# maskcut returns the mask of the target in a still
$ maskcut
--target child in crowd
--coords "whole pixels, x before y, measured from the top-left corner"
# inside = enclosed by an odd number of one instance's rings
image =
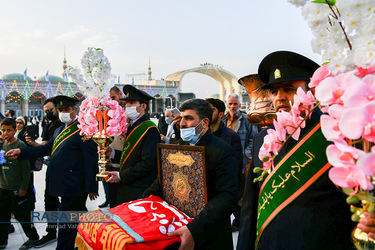
[[[10,219],[12,213],[14,214],[16,219],[20,222],[25,234],[30,239],[22,245],[20,249],[28,249],[33,247],[39,238],[39,236],[31,220],[29,200],[26,195],[30,177],[30,169],[28,160],[15,160],[7,159],[7,161],[0,166],[0,245],[0,249],[4,249],[7,245]],[[6,152],[12,149],[23,147],[25,147],[24,143],[15,137],[16,129],[16,121],[12,118],[5,118],[1,123],[1,129],[2,135],[5,139],[3,149]]]

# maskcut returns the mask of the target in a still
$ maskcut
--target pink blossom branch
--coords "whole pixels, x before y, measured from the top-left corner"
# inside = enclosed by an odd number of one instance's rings
[[[277,142],[279,143],[283,144],[282,145],[278,152],[279,153],[284,145],[285,145],[289,138],[291,138],[293,135],[302,124],[304,122],[309,118],[311,113],[320,105],[320,102],[318,100],[316,104],[311,110],[308,110],[309,112],[301,121],[298,125],[299,126],[295,127],[293,132],[287,136],[284,142]],[[269,167],[266,169],[254,168],[253,172],[256,173],[260,173],[258,172],[263,171],[261,175],[253,180],[254,183],[260,181],[264,180],[263,179],[268,173],[273,163],[276,156],[277,155],[274,155],[270,157],[272,158],[272,159],[270,163],[270,167]]]

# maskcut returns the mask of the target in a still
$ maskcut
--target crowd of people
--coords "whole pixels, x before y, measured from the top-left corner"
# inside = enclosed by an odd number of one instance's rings
[[[269,128],[262,129],[249,123],[245,114],[239,110],[240,102],[238,95],[230,93],[225,101],[216,98],[190,99],[180,104],[178,108],[167,109],[157,125],[150,120],[148,114],[149,102],[153,97],[131,85],[125,85],[122,90],[114,86],[107,95],[124,107],[128,120],[128,127],[125,136],[115,136],[106,151],[110,163],[105,173],[110,177],[103,182],[106,198],[100,207],[115,206],[151,195],[160,195],[158,179],[157,144],[162,143],[206,147],[207,202],[203,209],[191,222],[168,235],[180,237],[181,241],[172,245],[169,249],[233,249],[232,232],[239,230],[237,249],[352,249],[350,234],[355,225],[350,219],[350,211],[343,194],[328,178],[328,172],[320,170],[325,161],[320,161],[315,165],[314,179],[308,179],[301,192],[288,194],[288,188],[275,189],[284,200],[275,199],[261,200],[263,182],[253,182],[259,175],[252,170],[264,167],[259,153]],[[91,140],[83,140],[79,133],[77,116],[79,110],[78,101],[68,96],[57,96],[43,102],[43,108],[48,121],[43,129],[41,143],[34,142],[36,138],[25,129],[26,122],[24,117],[4,118],[1,123],[2,136],[4,141],[2,146],[7,162],[2,164],[0,175],[0,248],[5,248],[11,227],[10,222],[11,212],[19,222],[29,222],[34,200],[32,173],[41,157],[48,157],[44,199],[46,211],[86,211],[86,199],[97,199],[99,186],[94,177],[98,171],[97,158],[97,145]],[[313,73],[319,66],[308,58],[293,52],[277,51],[266,56],[259,65],[258,74],[264,84],[261,88],[270,90],[273,96],[273,105],[276,111],[290,111],[298,88],[308,91],[308,83]],[[40,238],[32,223],[21,223],[28,240],[20,248],[42,247],[57,239],[57,249],[73,249],[78,227],[68,223],[48,223],[47,234]],[[293,159],[293,154],[288,152],[300,142],[290,138],[275,159],[275,165],[281,162],[275,170],[268,170],[274,176],[287,167],[282,164],[287,157]],[[365,232],[375,233],[375,215],[367,214],[358,226]],[[322,112],[317,108],[302,130],[300,138],[304,137],[310,129],[317,125]],[[230,220],[232,213],[235,220]]]

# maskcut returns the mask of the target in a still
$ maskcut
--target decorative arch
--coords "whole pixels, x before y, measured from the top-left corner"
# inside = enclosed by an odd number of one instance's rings
[[[224,100],[227,94],[234,93],[240,95],[240,86],[237,81],[237,77],[228,71],[219,66],[208,63],[203,64],[199,67],[194,68],[180,71],[174,73],[167,76],[164,80],[168,82],[174,82],[175,86],[179,86],[181,92],[181,83],[183,78],[186,74],[194,72],[195,73],[200,73],[208,76],[212,78],[218,82],[220,86],[220,99]]]

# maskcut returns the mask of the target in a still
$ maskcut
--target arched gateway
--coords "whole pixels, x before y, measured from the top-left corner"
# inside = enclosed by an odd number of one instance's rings
[[[180,87],[180,91],[182,91],[181,87],[181,83],[182,79],[186,74],[194,72],[203,74],[211,77],[219,83],[220,87],[219,99],[224,100],[227,94],[231,93],[235,93],[240,95],[240,86],[237,81],[237,77],[231,73],[223,69],[222,67],[208,63],[205,63],[198,67],[190,69],[179,71],[169,75],[163,80],[170,82],[174,81],[175,85]]]

